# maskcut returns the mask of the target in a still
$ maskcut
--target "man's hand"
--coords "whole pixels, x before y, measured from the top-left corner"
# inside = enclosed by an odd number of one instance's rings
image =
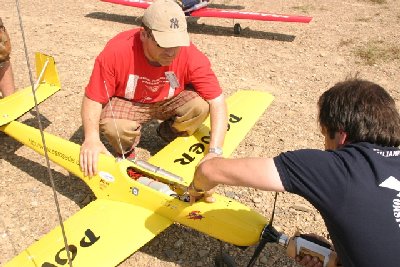
[[[320,261],[318,257],[312,257],[309,255],[305,255],[304,257],[298,256],[295,257],[296,262],[303,266],[308,267],[322,267],[323,265],[324,264]]]
[[[190,204],[192,204],[201,199],[204,198],[205,202],[211,203],[215,202],[215,198],[211,195],[213,195],[215,191],[214,189],[208,191],[202,192],[200,192],[200,190],[194,187],[193,181],[189,186],[188,188],[188,192],[190,197]]]
[[[221,157],[223,156],[213,153],[207,153],[201,160],[197,165],[198,166],[205,161],[216,157]]]
[[[80,163],[81,169],[84,173],[85,176],[93,176],[97,174],[97,169],[98,157],[99,153],[103,153],[108,155],[112,155],[111,154],[100,140],[93,141],[89,140],[85,140],[82,145],[81,147],[80,154]]]
[[[298,238],[302,238],[306,240],[310,241],[320,246],[322,246],[333,251],[331,253],[329,256],[328,266],[342,266],[336,262],[338,262],[338,261],[336,253],[335,254],[334,249],[330,242],[325,238],[321,236],[314,234],[303,234],[296,237]],[[294,257],[296,262],[303,266],[308,267],[323,267],[324,265],[320,258],[317,257],[309,254],[303,255],[302,256],[298,255],[295,256],[288,253],[289,257]],[[295,251],[294,247],[291,251]],[[293,244],[297,243],[296,241],[295,243],[291,243]],[[317,253],[319,252],[315,251],[313,251]],[[315,241],[312,240],[314,239]]]

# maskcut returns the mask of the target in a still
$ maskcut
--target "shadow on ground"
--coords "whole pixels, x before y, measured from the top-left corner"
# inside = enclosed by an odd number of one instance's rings
[[[293,42],[296,37],[293,35],[289,35],[285,34],[268,32],[253,30],[247,27],[242,29],[240,34],[234,34],[233,24],[232,22],[232,27],[216,26],[203,24],[198,24],[194,17],[194,20],[190,19],[188,22],[188,29],[189,33],[198,34],[205,34],[217,36],[234,36],[238,38],[260,39],[289,42]],[[102,20],[109,21],[131,25],[140,26],[141,24],[140,17],[131,16],[123,15],[113,14],[102,12],[93,12],[86,15],[85,17]]]

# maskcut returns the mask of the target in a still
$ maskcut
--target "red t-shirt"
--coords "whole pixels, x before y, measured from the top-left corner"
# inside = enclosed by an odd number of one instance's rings
[[[92,100],[102,103],[106,103],[110,97],[116,96],[131,100],[135,102],[148,103],[152,103],[162,101],[177,95],[184,90],[185,85],[192,84],[194,88],[199,95],[206,100],[211,100],[221,95],[222,90],[214,73],[211,69],[211,65],[207,57],[201,52],[191,43],[189,47],[182,47],[170,66],[154,66],[150,65],[144,54],[139,29],[133,29],[119,34],[109,41],[103,50],[96,59],[93,71],[89,82],[85,90],[86,96]]]

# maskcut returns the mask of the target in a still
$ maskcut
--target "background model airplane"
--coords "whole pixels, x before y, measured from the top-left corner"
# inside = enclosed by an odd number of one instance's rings
[[[210,17],[219,18],[242,19],[268,21],[290,22],[305,23],[309,23],[312,19],[312,17],[304,16],[299,16],[279,14],[260,12],[241,11],[235,10],[229,10],[213,8],[208,8],[207,6],[209,2],[203,0],[198,4],[193,7],[184,10],[187,16],[196,17]],[[145,9],[152,3],[152,1],[138,0],[101,0],[101,1],[135,7]],[[240,34],[241,30],[241,27],[239,23],[234,24],[234,34]]]
[[[177,138],[154,156],[148,162],[138,161],[132,162],[127,160],[117,161],[114,157],[102,154],[99,157],[99,174],[93,177],[84,176],[79,165],[80,145],[44,132],[48,157],[53,161],[83,180],[91,189],[97,198],[65,221],[64,225],[73,266],[78,267],[108,267],[117,265],[173,223],[177,222],[221,240],[239,246],[249,246],[257,243],[267,222],[266,218],[242,204],[226,197],[215,194],[216,203],[198,202],[190,206],[187,200],[187,187],[191,181],[194,169],[208,148],[209,134],[209,119],[193,136]],[[265,92],[249,91],[239,91],[227,100],[229,112],[229,130],[225,140],[224,155],[228,157],[273,100],[273,96]],[[0,100],[0,130],[39,153],[45,154],[40,131],[15,120],[34,106],[31,89],[29,86],[6,98]],[[6,263],[4,267],[45,267],[68,266],[68,260],[60,226],[56,228]],[[36,54],[36,67],[39,78],[36,94],[39,103],[61,89],[53,57]]]

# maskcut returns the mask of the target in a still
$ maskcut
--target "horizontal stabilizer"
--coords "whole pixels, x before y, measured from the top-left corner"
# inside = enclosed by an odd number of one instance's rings
[[[210,127],[209,129],[210,122],[209,117],[202,126],[192,136],[186,137],[178,137],[155,155],[149,159],[149,162],[177,175],[181,177],[188,183],[191,181],[195,168],[208,150],[208,146]],[[240,143],[266,109],[271,103],[273,99],[272,95],[266,92],[247,90],[240,90],[227,99],[228,113],[228,131],[226,135],[223,149],[225,158],[230,155]]]
[[[37,86],[35,93],[38,103],[42,102],[60,89],[60,84],[54,60],[54,58],[40,53],[36,53],[36,66],[38,81],[36,82]],[[17,91],[13,94],[0,100],[0,126],[4,125],[16,119],[32,109],[35,105],[31,86]]]
[[[91,266],[102,267],[108,267],[117,265],[173,223],[171,221],[144,208],[121,202],[99,199],[92,202],[68,219],[64,224],[72,260],[73,267],[87,267]],[[25,250],[20,254],[3,267],[44,267],[69,266],[65,249],[61,228],[57,227],[45,236]]]

